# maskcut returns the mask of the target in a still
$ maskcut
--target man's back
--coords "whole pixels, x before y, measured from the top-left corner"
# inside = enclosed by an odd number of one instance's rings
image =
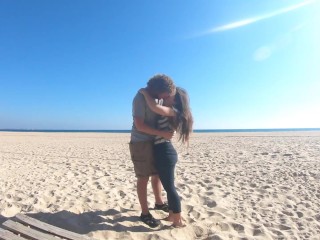
[[[154,136],[138,131],[135,125],[134,118],[137,117],[143,120],[145,124],[152,128],[156,128],[157,118],[157,114],[152,111],[148,106],[143,95],[142,94],[138,92],[134,98],[133,100],[132,109],[133,122],[131,134],[131,142],[148,141],[153,140]]]

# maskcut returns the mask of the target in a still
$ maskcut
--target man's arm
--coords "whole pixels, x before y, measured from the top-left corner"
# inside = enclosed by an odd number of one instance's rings
[[[161,131],[150,127],[144,123],[143,119],[142,119],[138,117],[134,117],[134,123],[138,131],[143,132],[150,135],[155,135],[160,136],[166,139],[170,140],[174,136],[174,132],[172,131]]]
[[[160,105],[155,102],[155,101],[144,88],[140,89],[139,92],[143,94],[148,105],[151,110],[156,113],[163,116],[175,116],[176,114],[176,113],[172,108]]]

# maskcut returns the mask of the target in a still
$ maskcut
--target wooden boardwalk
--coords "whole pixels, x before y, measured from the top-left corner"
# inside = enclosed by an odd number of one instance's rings
[[[15,217],[15,221],[11,220],[7,220],[7,221],[3,223],[0,229],[0,239],[5,240],[55,240],[63,239],[70,240],[97,240],[87,236],[79,234],[60,228],[54,226],[40,221],[22,214],[17,214]]]

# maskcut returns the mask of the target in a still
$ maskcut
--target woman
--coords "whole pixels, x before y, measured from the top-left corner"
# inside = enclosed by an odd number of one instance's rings
[[[156,103],[152,97],[148,94],[146,90],[142,89],[140,91],[144,96],[149,107],[155,112],[161,116],[158,120],[158,126],[159,130],[168,130],[177,131],[179,135],[179,139],[184,143],[188,143],[190,135],[192,131],[193,119],[190,109],[189,102],[189,98],[187,93],[184,89],[177,87],[176,94],[165,101],[166,106],[162,106]],[[158,171],[160,179],[165,190],[166,190],[167,194],[169,209],[169,216],[165,220],[173,222],[173,227],[181,227],[185,226],[182,220],[181,213],[181,204],[180,199],[174,184],[174,170],[178,159],[176,150],[174,148],[170,140],[167,140],[159,136],[156,136],[154,145],[155,165]]]

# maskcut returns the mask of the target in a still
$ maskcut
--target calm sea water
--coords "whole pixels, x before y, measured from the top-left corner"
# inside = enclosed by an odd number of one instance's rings
[[[307,131],[320,131],[320,128],[281,128],[277,129],[197,129],[193,131],[196,132],[203,133],[222,132],[280,132]],[[10,132],[52,132],[81,133],[130,133],[130,130],[44,130],[24,129],[0,129],[0,132],[5,132],[3,131]]]

